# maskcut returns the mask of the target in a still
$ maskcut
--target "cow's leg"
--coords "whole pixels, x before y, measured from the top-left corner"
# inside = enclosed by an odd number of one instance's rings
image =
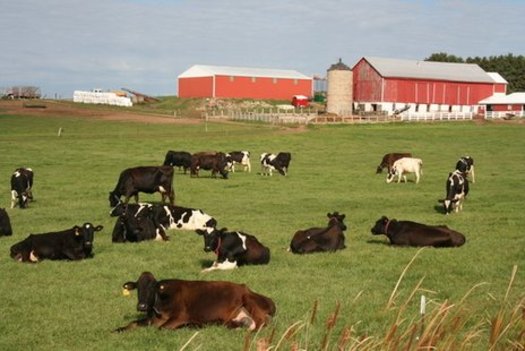
[[[420,183],[419,182],[420,176],[419,172],[416,171],[415,173],[416,179],[416,184]]]
[[[18,199],[18,193],[14,190],[12,190],[11,193],[11,209],[15,207]]]
[[[135,329],[138,327],[143,327],[148,326],[152,324],[149,318],[146,318],[142,319],[134,321],[123,327],[120,327],[114,330],[113,332],[122,332]]]
[[[474,166],[471,166],[470,172],[471,174],[473,184],[474,182],[475,184],[475,179]]]
[[[226,322],[226,325],[231,328],[234,328],[242,326],[242,327],[246,327],[251,331],[255,330],[257,326],[257,325],[253,318],[247,310],[243,307],[239,308],[234,314],[234,316],[231,320]]]
[[[220,262],[215,261],[211,266],[207,268],[202,270],[203,273],[208,272],[215,270],[228,270],[233,269],[237,267],[237,262],[235,261],[230,262],[227,258],[225,261],[218,263]]]

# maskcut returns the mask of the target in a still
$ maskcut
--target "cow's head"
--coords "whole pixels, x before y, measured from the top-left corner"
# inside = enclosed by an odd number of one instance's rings
[[[378,174],[382,173],[383,168],[382,165],[379,165],[376,170],[376,174]]]
[[[154,226],[153,220],[151,218],[152,207],[144,207],[141,211],[135,214],[131,212],[126,211],[118,217],[124,227],[126,231],[126,237],[131,241],[137,241],[138,237],[144,232],[152,229]]]
[[[377,220],[375,224],[371,229],[371,233],[375,235],[386,234],[388,234],[386,232],[388,225],[390,221],[386,216],[382,216],[379,220]]]
[[[333,213],[327,213],[327,216],[329,219],[328,225],[330,226],[332,225],[336,225],[343,231],[347,229],[347,226],[344,224],[345,214],[339,214],[337,211]]]
[[[155,301],[156,285],[157,281],[152,273],[148,272],[143,272],[139,277],[137,281],[135,282],[130,281],[123,284],[123,288],[125,292],[137,289],[138,297],[137,310],[141,312],[147,312],[153,309]]]
[[[465,182],[467,182],[466,178],[462,176],[460,171],[456,171],[449,174],[446,184],[446,195],[445,199],[438,201],[443,203],[443,207],[446,215],[447,214],[451,213],[455,208],[458,202],[463,195],[464,197],[465,187]]]
[[[116,207],[121,201],[120,202],[120,198],[118,195],[115,191],[111,191],[110,193],[109,191],[109,199],[110,207]]]
[[[111,217],[117,217],[125,213],[126,211],[127,205],[121,202],[118,202],[110,211],[110,213],[109,213]]]
[[[396,170],[393,166],[388,172],[386,179],[386,183],[391,183],[394,179],[396,174]]]
[[[222,237],[227,230],[227,228],[223,228],[219,230],[215,228],[207,228],[206,230],[196,229],[196,233],[203,236],[204,240],[204,251],[207,252],[215,251],[219,248]]]
[[[103,230],[103,225],[94,226],[90,223],[85,223],[81,226],[74,226],[73,229],[75,237],[82,241],[84,252],[90,256],[92,250],[94,238],[94,233]]]
[[[12,235],[12,230],[9,217],[7,213],[4,208],[0,208],[0,236],[3,235],[8,236]]]

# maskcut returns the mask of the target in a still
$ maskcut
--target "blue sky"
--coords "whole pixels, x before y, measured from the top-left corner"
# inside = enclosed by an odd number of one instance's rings
[[[37,85],[47,97],[71,97],[75,89],[88,90],[93,88],[114,89],[125,87],[152,95],[177,95],[177,76],[195,64],[242,66],[297,70],[307,75],[325,75],[328,68],[340,58],[351,67],[363,56],[415,59],[423,59],[436,52],[444,52],[462,57],[502,55],[509,54],[525,55],[525,1],[511,0],[490,1],[482,0],[322,0],[266,0],[262,1],[242,0],[45,0],[0,0],[0,89],[14,85]]]

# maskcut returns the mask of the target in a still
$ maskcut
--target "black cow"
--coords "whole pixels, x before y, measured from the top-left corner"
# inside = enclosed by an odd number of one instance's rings
[[[28,200],[33,200],[32,188],[33,184],[33,180],[34,174],[31,168],[19,168],[14,171],[11,177],[11,208],[14,208],[17,204],[21,208],[26,208]]]
[[[463,177],[466,179],[469,174],[470,174],[472,178],[472,182],[475,183],[474,163],[474,159],[472,157],[468,156],[463,156],[458,160],[456,164],[455,169],[462,173]]]
[[[260,158],[261,168],[261,175],[267,175],[272,176],[275,169],[282,175],[286,176],[288,172],[289,165],[291,160],[291,154],[288,152],[281,152],[276,155],[275,154],[265,153],[261,154]]]
[[[170,204],[174,205],[175,197],[173,187],[173,176],[174,172],[172,166],[148,166],[142,167],[129,168],[121,172],[118,182],[114,190],[109,193],[109,201],[111,207],[115,207],[121,200],[121,196],[125,197],[124,203],[128,203],[130,197],[135,196],[135,202],[138,202],[138,192],[144,192],[150,194],[160,191],[163,203],[166,196],[169,198]]]
[[[327,216],[329,220],[327,226],[322,228],[311,228],[304,230],[300,230],[295,233],[292,239],[289,250],[296,254],[305,254],[317,252],[331,252],[345,248],[345,238],[344,231],[348,228],[344,223],[345,215],[335,212],[333,213],[328,213]]]
[[[12,229],[9,216],[4,208],[0,208],[0,236],[11,236],[12,234]]]
[[[412,153],[389,153],[384,155],[381,162],[377,168],[376,173],[377,174],[382,173],[383,168],[387,168],[387,173],[390,173],[392,167],[395,161],[404,157],[412,157]]]
[[[270,322],[271,317],[275,315],[276,308],[274,303],[270,298],[254,292],[245,285],[222,281],[191,281],[174,279],[157,281],[153,274],[149,272],[143,272],[136,282],[126,282],[123,286],[126,295],[131,290],[137,289],[138,293],[137,311],[146,312],[146,316],[114,331],[121,332],[134,329],[138,327],[153,326],[164,329],[176,329],[184,326],[201,327],[208,324],[219,324],[230,328],[245,327],[252,331],[258,330]]]
[[[241,164],[243,167],[243,169],[246,173],[246,171],[251,172],[250,153],[249,151],[233,151],[225,155],[231,163],[230,171],[235,173],[235,164]]]
[[[382,216],[371,229],[371,233],[375,235],[385,234],[392,245],[421,247],[421,246],[444,247],[458,247],[464,244],[466,239],[464,235],[443,225],[432,226],[410,221],[398,221],[395,219],[389,219],[385,216]]]
[[[138,242],[146,240],[162,240],[166,241],[170,239],[166,234],[163,228],[159,226],[155,223],[153,214],[156,206],[160,206],[162,205],[139,204],[120,204],[111,212],[118,213],[118,216],[112,234],[112,242],[118,243],[129,242]]]
[[[191,157],[192,157],[191,153],[184,151],[175,151],[169,150],[166,154],[164,162],[164,166],[176,166],[179,168],[183,168],[185,175],[188,169],[190,169],[191,165]]]
[[[261,244],[255,236],[242,232],[228,232],[225,227],[220,230],[214,229],[209,231],[203,230],[197,230],[196,232],[204,237],[204,251],[209,252],[213,251],[218,257],[211,267],[204,269],[203,272],[215,270],[223,270],[232,269],[244,265],[255,265],[268,264],[270,259],[270,249]]]
[[[231,161],[229,161],[225,153],[219,152],[200,152],[192,155],[190,175],[192,177],[199,177],[199,169],[211,170],[211,177],[216,178],[219,172],[223,178],[226,179],[228,178],[228,171],[231,165]]]
[[[467,179],[461,171],[457,170],[449,174],[446,183],[446,195],[445,199],[438,201],[443,203],[445,214],[450,214],[454,209],[456,213],[460,210],[462,210],[463,204],[464,201],[469,192],[469,183]]]
[[[94,233],[103,229],[103,225],[94,226],[90,223],[85,223],[81,226],[77,226],[58,232],[54,232],[39,234],[31,234],[25,239],[13,245],[10,250],[10,256],[14,259],[21,262],[37,262],[44,259],[59,260],[78,260],[92,257],[94,255],[92,251],[93,247]]]

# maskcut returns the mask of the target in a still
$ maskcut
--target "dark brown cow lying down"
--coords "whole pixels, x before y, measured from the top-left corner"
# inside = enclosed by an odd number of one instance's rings
[[[257,330],[267,324],[276,311],[274,302],[269,298],[251,291],[246,285],[223,281],[190,281],[173,279],[157,281],[151,272],[143,272],[137,282],[128,282],[123,285],[124,291],[138,289],[138,298],[137,311],[146,312],[145,318],[134,321],[123,327],[114,330],[120,332],[143,326],[155,326],[159,328],[174,329],[185,326],[201,327],[207,324],[220,324],[231,328],[246,327],[251,331]]]
[[[289,250],[296,254],[305,254],[317,252],[331,252],[345,248],[345,237],[344,232],[347,228],[344,223],[345,215],[336,212],[327,214],[328,219],[328,223],[326,227],[316,228],[311,228],[297,231],[294,235],[290,244]]]
[[[395,219],[389,219],[383,215],[375,224],[371,230],[372,234],[377,235],[383,234],[388,237],[392,245],[407,246],[413,246],[454,247],[458,247],[464,244],[466,240],[464,235],[451,229],[444,225],[432,226],[410,221],[398,221]]]

